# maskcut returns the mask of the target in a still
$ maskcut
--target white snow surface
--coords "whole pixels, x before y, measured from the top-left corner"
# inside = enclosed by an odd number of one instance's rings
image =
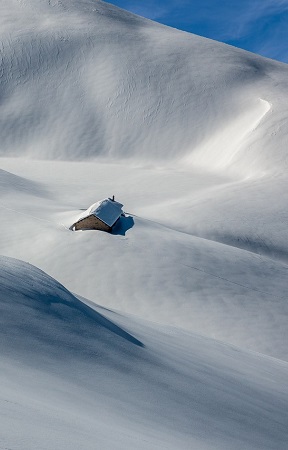
[[[107,198],[97,202],[92,205],[78,217],[76,221],[83,219],[92,215],[102,220],[106,224],[111,227],[112,227],[120,216],[123,211],[122,210],[123,204],[109,198]]]
[[[287,299],[288,249],[287,223],[288,75],[287,65],[148,21],[98,0],[2,0],[0,6],[0,205],[1,217],[0,250],[0,411],[0,448],[18,450],[99,448],[104,449],[287,449],[288,304]],[[124,203],[125,213],[111,234],[88,231],[73,234],[68,228],[97,198],[105,198],[113,192]]]
[[[269,171],[285,172],[287,149],[287,101],[283,92],[287,91],[287,65],[270,60],[209,40],[163,26],[125,12],[111,5],[95,0],[2,0],[0,8],[1,72],[0,82],[1,102],[0,120],[1,142],[0,154],[66,160],[125,159],[147,163],[180,163],[185,166],[193,164],[208,169],[224,169],[247,175]]]
[[[251,353],[205,338],[170,328],[157,327],[135,319],[124,317],[101,308],[92,309],[80,301],[56,281],[31,265],[13,259],[0,257],[0,334],[1,366],[0,375],[1,426],[0,447],[25,450],[57,448],[75,450],[81,448],[128,449],[173,449],[177,448],[218,449],[285,449],[287,444],[288,364],[256,353]]]

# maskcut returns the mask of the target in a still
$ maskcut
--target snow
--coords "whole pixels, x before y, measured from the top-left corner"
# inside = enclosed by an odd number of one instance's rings
[[[188,448],[192,446],[205,449],[239,448],[285,448],[287,441],[287,384],[288,364],[257,354],[246,352],[218,342],[170,328],[161,328],[100,309],[100,313],[89,308],[57,282],[35,267],[3,256],[0,260],[1,274],[1,363],[0,379],[1,423],[1,446],[33,450],[37,448],[50,449],[61,445],[62,449],[91,448]],[[102,316],[109,316],[103,324]]]
[[[281,93],[287,90],[287,66],[219,43],[165,27],[129,14],[103,2],[90,0],[51,2],[38,0],[22,2],[3,0],[1,6],[1,38],[3,55],[1,85],[2,105],[0,114],[1,156],[24,155],[38,159],[82,160],[99,158],[137,161],[144,164],[159,164],[192,163],[214,169],[218,168],[249,175],[266,171],[283,171],[287,145],[287,127],[284,119],[286,112],[286,100]],[[213,71],[207,70],[211,65],[213,60]]]
[[[0,7],[1,68],[0,73],[0,200],[1,222],[0,245],[0,447],[14,449],[165,449],[287,449],[287,428],[288,314],[287,291],[288,248],[287,229],[287,79],[287,65],[148,21],[98,0],[2,0]],[[110,191],[125,204],[125,216],[113,233],[72,233],[69,228],[97,198],[105,198]]]
[[[13,192],[0,200],[4,217],[1,230],[0,243],[2,254],[26,260],[47,272],[74,292],[112,309],[141,316],[159,323],[172,325],[287,360],[288,356],[286,342],[288,338],[286,288],[287,266],[285,259],[287,244],[285,194],[279,195],[286,181],[277,178],[273,185],[272,180],[235,180],[194,171],[180,171],[162,168],[138,168],[126,166],[123,177],[123,166],[118,164],[50,162],[11,159],[1,160],[4,170],[23,175],[46,194],[39,198],[32,194],[21,197],[21,204]],[[134,226],[123,235],[110,235],[89,231],[82,233],[68,232],[77,215],[90,204],[97,190],[101,199],[112,185],[120,199],[125,199],[125,209],[134,221]],[[282,251],[281,258],[277,257],[279,245]],[[271,209],[264,208],[271,203]]]
[[[106,224],[111,227],[112,227],[123,212],[122,210],[123,204],[109,198],[107,198],[97,202],[92,205],[78,217],[77,221],[85,218],[91,215],[93,215],[102,220]]]

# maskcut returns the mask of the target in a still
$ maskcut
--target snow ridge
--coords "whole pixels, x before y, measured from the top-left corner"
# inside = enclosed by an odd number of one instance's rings
[[[287,110],[288,66],[228,46],[153,23],[98,0],[0,0],[0,177],[1,201],[0,266],[0,448],[28,450],[132,449],[267,450],[287,450],[288,353],[287,300],[288,237],[287,232],[287,157],[288,139]],[[90,204],[112,192],[124,202],[127,215],[112,234],[88,230],[83,233],[72,233],[69,227]]]
[[[0,82],[0,93],[3,100],[0,115],[1,155],[25,155],[36,158],[73,160],[110,159],[168,163],[192,161],[215,169],[232,167],[235,172],[281,171],[286,157],[287,126],[277,127],[286,109],[282,93],[287,91],[287,66],[274,62],[222,44],[165,27],[125,12],[100,1],[70,1],[52,2],[36,0],[18,3],[3,0],[1,10],[2,72]],[[270,141],[277,139],[277,164],[270,151]],[[273,114],[269,114],[258,124],[268,104],[273,104]],[[232,147],[228,146],[231,135],[233,139]],[[259,102],[262,97],[267,103]]]
[[[126,448],[153,449],[164,447],[168,449],[195,447],[208,450],[226,448],[269,449],[273,447],[284,450],[287,440],[287,364],[256,354],[250,353],[204,338],[146,324],[102,309],[107,324],[99,322],[100,315],[78,300],[60,284],[35,267],[14,259],[0,257],[1,286],[0,301],[0,342],[1,358],[0,362],[1,446],[10,446],[33,450],[40,447],[46,450],[57,447],[60,441],[62,448],[75,450],[83,445],[89,450],[96,447],[122,449]],[[145,342],[145,348],[135,344],[132,338],[112,331],[109,315],[124,326],[134,330]],[[19,431],[15,434],[15,422]]]

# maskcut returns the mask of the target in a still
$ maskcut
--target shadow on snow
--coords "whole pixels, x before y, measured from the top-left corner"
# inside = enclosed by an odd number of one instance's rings
[[[125,236],[126,232],[134,226],[134,220],[132,216],[127,216],[121,215],[119,219],[112,229],[112,234],[115,235],[120,235]]]

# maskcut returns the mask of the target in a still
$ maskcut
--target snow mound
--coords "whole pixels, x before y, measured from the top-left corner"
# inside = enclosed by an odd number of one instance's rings
[[[16,193],[21,195],[24,194],[46,197],[48,194],[40,183],[36,183],[22,177],[13,174],[7,171],[0,169],[0,184],[1,194],[10,194],[10,193],[14,194]]]
[[[262,181],[237,182],[197,172],[126,167],[124,177],[118,175],[123,171],[123,165],[71,162],[23,161],[9,159],[5,168],[36,182],[41,181],[53,197],[53,201],[36,197],[12,195],[0,201],[3,214],[0,242],[2,254],[20,259],[24,257],[36,266],[48,273],[72,291],[108,308],[137,315],[153,321],[176,326],[275,357],[288,360],[286,341],[288,337],[287,318],[288,308],[286,299],[287,260],[286,177],[281,181],[277,176],[268,185]],[[88,232],[74,233],[68,231],[75,218],[95,197],[102,198],[113,186],[121,199],[125,199],[125,210],[134,215],[123,219],[114,230],[114,234]]]
[[[176,163],[198,165],[214,170],[232,169],[249,175],[266,171],[282,171],[286,163],[288,133],[286,119],[287,66],[213,41],[178,31],[138,17],[100,1],[58,1],[28,0],[20,3],[2,0],[0,10],[0,29],[2,68],[0,83],[1,109],[0,113],[1,155],[13,155],[47,159],[83,160],[99,158],[169,164]]]
[[[141,450],[164,448],[168,450],[194,448],[209,450],[228,448],[239,450],[245,448],[267,450],[273,448],[284,450],[287,446],[287,381],[288,367],[286,363],[238,349],[209,339],[168,328],[163,328],[104,310],[106,327],[100,322],[101,315],[87,307],[53,279],[33,266],[13,259],[0,257],[1,286],[0,341],[0,365],[1,447],[28,450],[57,448],[61,441],[61,448],[73,450],[79,449],[112,448],[119,449],[136,448]],[[131,329],[146,343],[142,349],[127,333],[122,337],[112,332],[109,316],[119,323],[118,330]]]
[[[87,356],[97,352],[94,342],[114,339],[115,346],[119,346],[119,338],[123,339],[130,343],[142,346],[140,342],[113,323],[81,302],[58,282],[34,266],[11,258],[0,257],[0,298],[1,350],[6,352],[12,348],[13,352],[31,354],[31,348],[34,354],[40,352],[55,353],[59,357],[72,351]]]

